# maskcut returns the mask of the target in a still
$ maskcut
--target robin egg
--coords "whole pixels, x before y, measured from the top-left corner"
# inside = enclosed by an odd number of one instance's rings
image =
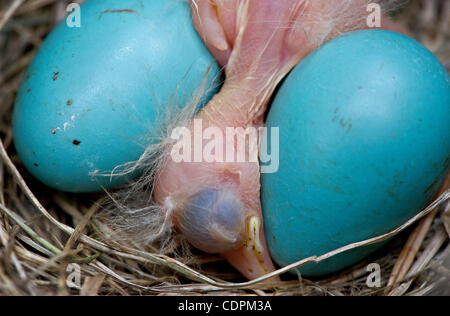
[[[174,103],[180,106],[186,105],[203,81],[209,68],[208,86],[214,88],[218,83],[219,68],[193,27],[188,2],[174,0],[154,0],[150,1],[128,0],[96,0],[87,2],[53,30],[42,45],[28,69],[20,88],[15,106],[13,121],[15,145],[22,162],[33,175],[49,186],[60,190],[74,192],[88,192],[120,186],[135,175],[101,176],[115,171],[120,175],[120,166],[138,159],[157,132],[159,118],[163,117],[169,104]]]
[[[276,95],[267,118],[267,127],[279,127],[279,144],[271,144],[271,150],[279,149],[279,172],[262,174],[262,204],[267,241],[274,261],[283,266],[314,255],[321,255],[345,245],[387,233],[398,227],[423,209],[436,194],[449,170],[450,152],[450,82],[447,72],[434,55],[419,43],[405,36],[388,31],[368,30],[349,33],[331,41],[311,53],[291,72]],[[334,272],[357,262],[382,245],[378,244],[346,252],[318,264],[312,263],[299,269],[305,276],[316,276]]]

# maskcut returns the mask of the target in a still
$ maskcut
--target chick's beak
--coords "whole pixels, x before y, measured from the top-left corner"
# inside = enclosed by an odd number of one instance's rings
[[[275,268],[269,253],[263,229],[262,220],[257,216],[253,216],[248,220],[247,227],[247,238],[241,247],[235,250],[232,250],[222,254],[232,265],[246,277],[251,280],[255,279],[275,270]],[[271,278],[270,281],[275,281],[279,278]]]

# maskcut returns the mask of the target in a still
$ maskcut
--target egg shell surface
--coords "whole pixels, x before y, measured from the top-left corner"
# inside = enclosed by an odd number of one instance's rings
[[[361,241],[387,233],[398,227],[422,210],[435,195],[449,170],[450,150],[450,85],[448,73],[433,54],[416,41],[400,34],[379,30],[367,30],[346,34],[325,44],[306,57],[289,75],[276,95],[267,118],[267,128],[279,127],[279,144],[269,144],[270,150],[279,149],[279,168],[277,172],[262,174],[262,200],[265,229],[270,252],[277,264],[284,266],[311,256],[318,256],[352,243]],[[332,273],[356,263],[381,246],[377,244],[346,252],[317,264],[313,262],[299,269],[305,276],[317,276]]]
[[[135,172],[125,175],[119,175],[123,164],[137,160],[148,146],[159,134],[160,123],[164,120],[169,104],[176,109],[185,106],[205,79],[208,69],[212,67],[207,77],[209,93],[205,93],[205,103],[219,83],[220,73],[218,66],[193,27],[188,2],[176,0],[91,0],[82,5],[80,11],[80,27],[70,27],[64,19],[47,37],[27,70],[16,101],[13,119],[14,142],[21,160],[32,174],[46,184],[61,191],[80,192],[90,192],[122,185],[139,173]],[[116,175],[108,176],[115,169]],[[72,13],[70,21],[76,21]]]

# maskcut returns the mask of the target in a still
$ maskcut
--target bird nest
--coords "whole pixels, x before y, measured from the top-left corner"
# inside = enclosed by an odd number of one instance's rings
[[[25,170],[16,154],[12,141],[11,118],[15,96],[26,68],[45,37],[65,14],[69,0],[14,0],[0,2],[0,295],[143,295],[299,295],[398,295],[449,294],[450,274],[448,236],[450,217],[448,204],[449,192],[448,180],[437,200],[423,212],[396,231],[376,239],[350,245],[326,255],[307,259],[274,273],[281,276],[281,281],[264,283],[264,278],[247,282],[220,257],[192,250],[189,254],[177,251],[177,244],[167,253],[162,254],[151,247],[143,249],[131,244],[112,240],[106,227],[93,219],[106,194],[73,194],[58,192],[42,185]],[[429,48],[450,69],[450,0],[415,0],[408,2],[393,15],[397,21],[407,27],[417,40]],[[343,272],[320,279],[309,280],[297,275],[284,272],[312,261],[319,261],[349,249],[394,236],[390,242],[371,257]],[[379,264],[379,283],[371,281],[371,262]]]

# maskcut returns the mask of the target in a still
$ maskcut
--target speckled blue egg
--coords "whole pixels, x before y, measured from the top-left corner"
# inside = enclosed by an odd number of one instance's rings
[[[329,42],[313,52],[292,71],[277,94],[268,115],[267,127],[279,127],[280,166],[277,173],[262,175],[262,194],[263,212],[268,243],[272,257],[279,265],[284,266],[310,256],[321,255],[340,247],[386,233],[398,227],[423,209],[435,195],[449,170],[450,152],[450,85],[448,73],[432,53],[415,41],[397,33],[378,30],[367,30],[347,34]],[[318,264],[312,263],[299,269],[305,276],[317,276],[335,272],[357,262],[382,245],[378,244],[347,252]]]
[[[219,83],[219,68],[193,27],[188,2],[176,0],[90,0],[80,7],[81,27],[69,27],[65,21],[58,25],[46,39],[26,73],[17,98],[13,119],[15,144],[21,160],[32,174],[46,184],[59,190],[75,192],[88,192],[120,186],[136,175],[105,177],[98,175],[107,174],[119,166],[138,159],[154,136],[169,103],[184,106],[202,83],[209,68],[208,83],[213,90]]]

